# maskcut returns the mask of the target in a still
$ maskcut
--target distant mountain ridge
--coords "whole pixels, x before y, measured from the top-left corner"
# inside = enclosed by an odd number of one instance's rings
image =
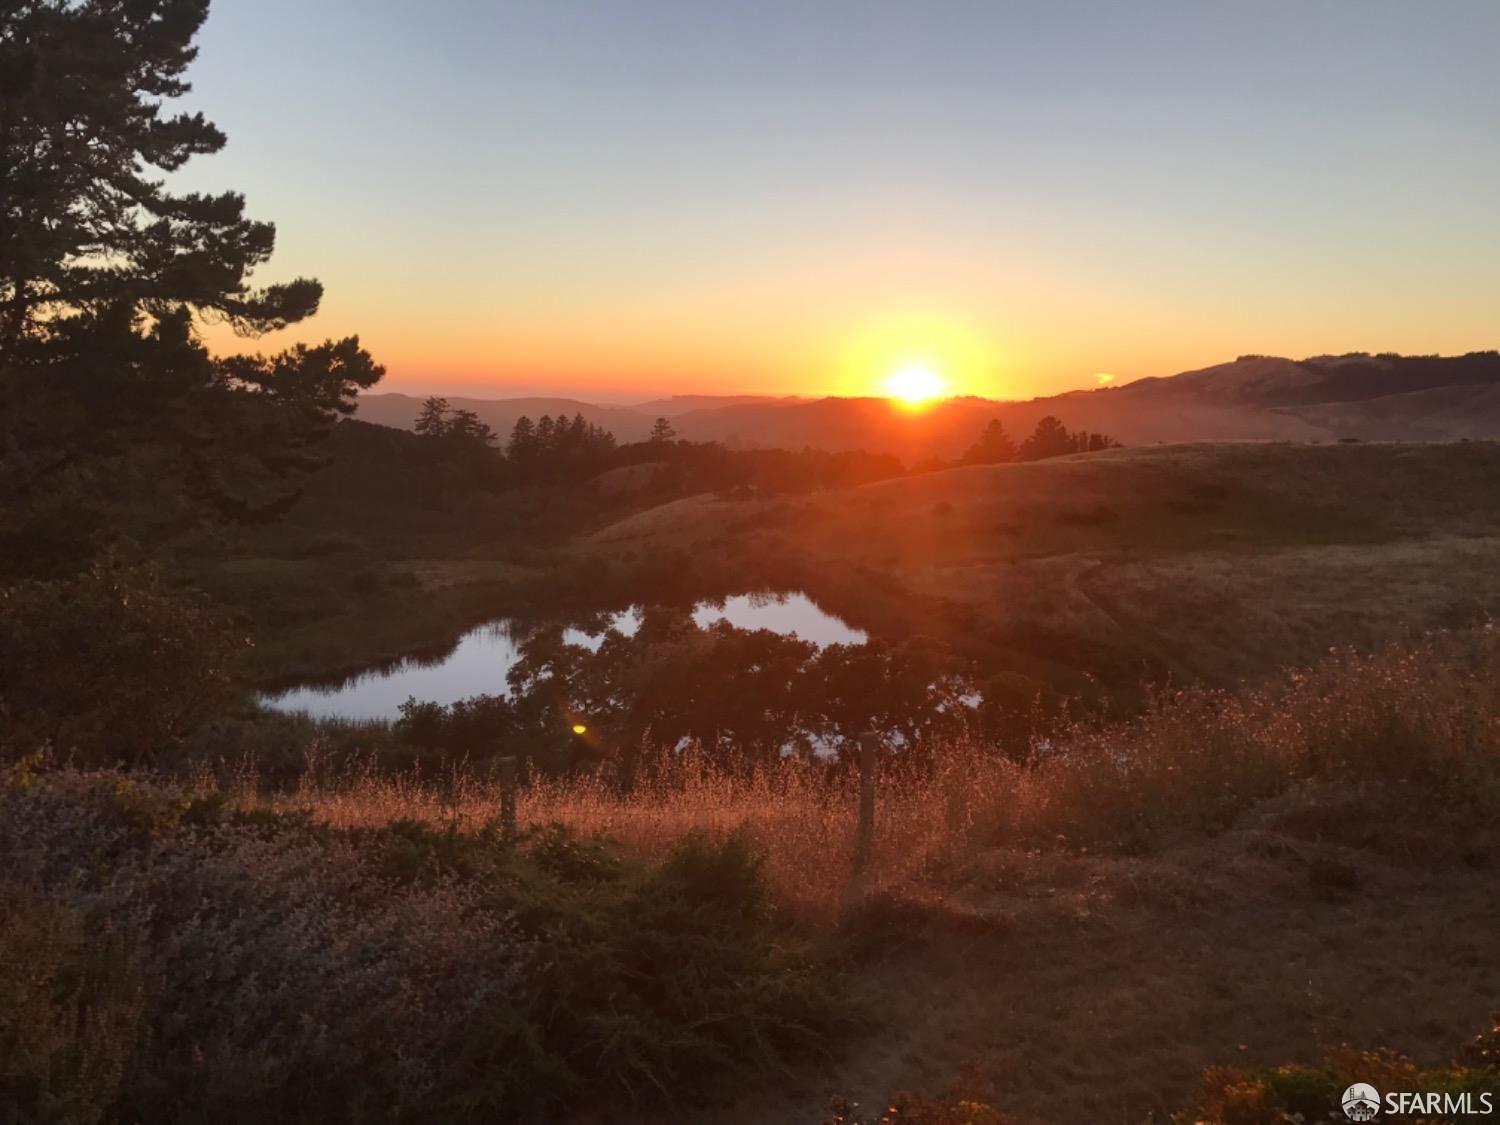
[[[471,410],[504,435],[519,416],[582,414],[588,421],[611,430],[622,443],[645,439],[656,417],[668,416],[680,437],[742,448],[864,449],[895,454],[912,463],[930,457],[951,458],[967,447],[991,418],[998,418],[1018,441],[1049,413],[1071,428],[1105,432],[1127,444],[1238,440],[1444,440],[1500,438],[1500,352],[1488,351],[1450,357],[1352,354],[1293,359],[1255,355],[1189,372],[1022,401],[954,398],[915,412],[883,398],[781,398],[745,395],[685,395],[628,406],[599,405],[566,398],[448,399],[453,406]],[[414,396],[390,393],[361,396],[358,415],[364,421],[410,429],[422,401]]]
[[[675,417],[692,411],[755,404],[774,404],[789,405],[810,401],[804,396],[728,395],[676,395],[631,405],[631,409],[654,416]]]
[[[1500,382],[1500,352],[1488,351],[1451,357],[1351,354],[1339,356],[1319,356],[1297,361],[1267,356],[1242,356],[1237,361],[1163,378],[1145,378],[1116,389],[1140,394],[1192,392],[1270,407],[1364,400],[1460,385],[1492,385]]]

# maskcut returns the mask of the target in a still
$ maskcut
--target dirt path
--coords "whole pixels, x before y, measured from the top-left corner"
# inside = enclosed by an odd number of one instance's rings
[[[1383,846],[1352,848],[1276,832],[1242,831],[1211,844],[1152,859],[1043,857],[996,852],[981,859],[949,906],[964,924],[916,938],[867,963],[861,972],[884,1017],[881,1031],[855,1048],[843,1066],[724,1113],[696,1117],[707,1125],[815,1125],[834,1092],[852,1094],[868,1106],[900,1089],[977,1097],[1027,1123],[1138,1123],[1182,1105],[1207,1065],[1254,1067],[1317,1061],[1324,1049],[1345,1042],[1360,1048],[1391,1047],[1424,1061],[1446,1061],[1500,1003],[1500,873],[1490,866],[1493,840],[1466,855],[1457,843],[1433,861],[1395,860]]]

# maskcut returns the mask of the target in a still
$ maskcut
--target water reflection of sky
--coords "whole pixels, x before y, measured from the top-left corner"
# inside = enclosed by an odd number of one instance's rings
[[[508,620],[477,627],[462,636],[451,653],[434,663],[405,660],[391,668],[365,672],[335,687],[304,686],[262,698],[264,705],[285,712],[305,712],[316,717],[358,720],[398,718],[400,705],[409,698],[446,704],[481,694],[508,695],[506,675],[519,659],[519,640]],[[783,596],[739,595],[725,599],[722,605],[701,602],[694,610],[693,619],[701,628],[721,620],[741,629],[766,629],[786,635],[794,634],[817,645],[864,643],[867,635],[823,611],[807,595],[796,593]],[[631,609],[612,615],[604,629],[592,635],[576,628],[565,631],[565,641],[597,650],[608,628],[631,636],[639,626],[638,611]]]
[[[794,634],[821,647],[832,644],[863,644],[867,639],[866,634],[824,611],[804,594],[798,593],[777,597],[762,595],[739,595],[725,599],[722,609],[710,603],[700,603],[694,610],[693,619],[702,628],[720,620],[726,620],[733,626],[744,629],[766,629],[785,635]]]
[[[444,704],[482,694],[508,694],[506,674],[519,658],[519,643],[512,637],[508,620],[480,626],[463,635],[452,652],[439,662],[425,665],[411,658],[390,669],[363,673],[336,687],[299,687],[261,699],[264,705],[284,712],[305,712],[318,718],[373,719],[399,718],[399,708],[409,697]]]

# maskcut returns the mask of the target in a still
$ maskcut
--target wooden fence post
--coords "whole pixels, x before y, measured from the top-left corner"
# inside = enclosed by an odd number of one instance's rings
[[[873,846],[875,822],[879,737],[874,731],[859,735],[859,804],[854,867],[850,889],[850,898],[855,901],[863,897],[865,876]]]
[[[501,788],[501,797],[500,814],[503,833],[509,838],[513,838],[517,832],[516,792],[517,788],[518,766],[516,757],[507,756],[498,759]]]

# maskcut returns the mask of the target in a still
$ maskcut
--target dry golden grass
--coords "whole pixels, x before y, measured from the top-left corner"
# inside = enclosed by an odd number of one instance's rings
[[[1236,536],[1257,543],[1361,541],[1433,533],[1480,535],[1500,532],[1492,497],[1500,477],[1500,443],[1314,445],[1223,442],[1124,448],[1034,462],[965,467],[777,500],[723,500],[704,495],[686,498],[629,516],[592,536],[596,544],[641,543],[660,548],[715,540],[731,525],[750,524],[757,516],[816,552],[842,558],[885,557],[893,548],[944,561],[968,561],[1124,546],[1180,548]],[[1116,518],[1094,525],[1066,518],[1102,506]],[[933,519],[939,503],[947,506],[943,520]]]
[[[517,793],[517,823],[522,830],[561,823],[579,834],[609,836],[629,855],[658,859],[689,831],[743,832],[765,851],[768,875],[784,908],[826,919],[836,914],[845,899],[856,848],[858,777],[850,772],[833,772],[825,765],[789,759],[742,773],[718,768],[706,753],[696,748],[659,760],[643,782],[626,794],[599,775],[533,780]],[[944,747],[930,769],[888,775],[878,788],[876,835],[863,886],[870,891],[914,883],[937,861],[974,844],[1000,794],[1018,798],[1026,787],[1026,771],[986,747],[959,744]],[[227,788],[239,806],[305,810],[317,820],[338,827],[376,826],[405,818],[477,829],[500,815],[501,788],[494,780],[462,774],[441,785],[410,777],[355,770],[330,778],[308,779],[294,792],[276,795],[258,794],[252,775]],[[202,792],[217,787],[204,779]]]
[[[1032,748],[999,747],[963,740],[887,757],[879,783],[874,841],[862,889],[941,896],[947,876],[990,848],[1147,850],[1165,841],[1223,833],[1270,802],[1335,788],[1347,793],[1415,786],[1428,800],[1500,808],[1500,631],[1489,627],[1462,634],[1440,634],[1368,655],[1345,650],[1269,689],[1235,694],[1197,689],[1156,697],[1138,719],[1119,725],[1076,720]],[[627,793],[601,775],[535,779],[518,790],[517,822],[522,829],[560,823],[579,833],[609,836],[629,854],[655,859],[689,831],[743,832],[762,847],[778,900],[791,911],[831,920],[847,901],[857,836],[858,772],[790,758],[743,770],[722,767],[700,749],[651,757],[641,782]],[[476,829],[500,814],[501,788],[492,780],[461,773],[443,782],[347,770],[329,776],[313,769],[295,792],[266,796],[250,778],[229,787],[236,804],[305,810],[318,820],[341,828],[412,819]]]
[[[1229,683],[1260,674],[1270,666],[1311,662],[1326,650],[1330,637],[1363,648],[1374,647],[1411,628],[1460,622],[1483,613],[1500,614],[1500,538],[1437,536],[1369,546],[1328,544],[1252,552],[1225,550],[1118,560],[1084,569],[1076,589],[1097,611],[1090,628],[1113,631],[1121,637],[1152,638],[1161,649],[1178,655],[1187,666],[1187,674],[1210,682]]]

